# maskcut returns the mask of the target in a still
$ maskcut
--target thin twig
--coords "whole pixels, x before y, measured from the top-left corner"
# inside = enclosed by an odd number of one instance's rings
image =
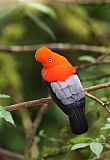
[[[82,64],[78,66],[76,66],[77,70],[79,70],[91,67],[99,65],[103,65],[110,64],[110,61],[97,61],[93,63]]]
[[[105,59],[110,55],[110,52],[106,52],[106,53],[100,56],[96,59],[96,62],[87,64],[82,64],[78,66],[76,66],[77,70],[87,69],[85,68],[89,69],[87,68],[92,67],[99,65],[105,65],[110,64],[110,61],[106,61]],[[85,78],[81,79],[81,80],[85,81],[90,80],[96,80],[104,78],[110,77],[110,74],[104,74],[102,75],[98,75]]]
[[[43,104],[43,105],[40,109],[36,117],[29,130],[29,132],[27,136],[28,142],[29,140],[28,146],[30,147],[32,144],[32,142],[36,132],[38,131],[38,128],[41,122],[44,115],[47,111],[47,105],[49,104]]]
[[[1,52],[16,53],[34,53],[36,49],[40,48],[41,47],[47,47],[53,50],[63,50],[67,51],[65,50],[76,51],[85,51],[83,52],[87,51],[86,52],[98,53],[105,54],[106,50],[108,52],[110,52],[110,47],[102,46],[97,46],[82,44],[78,44],[62,43],[50,43],[48,44],[44,44],[34,45],[16,46],[0,46],[0,50]]]
[[[46,103],[52,102],[52,101],[51,97],[47,97],[49,98],[43,98],[36,100],[24,102],[12,105],[7,106],[6,105],[5,110],[10,111],[10,112],[14,110],[21,109],[33,106],[37,105],[48,104]],[[105,83],[94,86],[89,87],[84,89],[85,92],[88,92],[97,90],[110,87],[110,82],[106,83]]]
[[[93,91],[97,90],[110,87],[110,82],[106,83],[105,83],[94,86],[93,86],[83,89],[87,92]]]
[[[101,79],[110,77],[110,74],[102,74],[104,75],[100,75],[88,77],[86,78],[82,78],[81,81],[85,81],[96,80],[100,80]]]
[[[110,109],[108,108],[106,103],[102,102],[101,100],[87,92],[85,92],[85,95],[90,98],[97,102],[98,103],[104,108],[106,109],[108,113],[110,113]]]
[[[43,105],[40,109],[36,117],[29,130],[27,137],[27,143],[25,157],[26,160],[30,159],[31,153],[30,154],[31,149],[34,139],[35,135],[38,130],[38,128],[40,124],[43,119],[44,114],[47,112],[47,108],[48,104],[43,104]]]
[[[105,60],[110,54],[109,50],[108,52],[107,50],[106,53],[102,55],[97,58],[97,62],[100,62]]]

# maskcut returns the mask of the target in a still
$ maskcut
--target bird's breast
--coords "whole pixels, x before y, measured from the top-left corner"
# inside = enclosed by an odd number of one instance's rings
[[[66,64],[59,65],[55,65],[55,66],[50,68],[46,68],[44,67],[42,71],[42,75],[43,79],[49,82],[59,81],[62,82],[66,80],[67,79],[76,72],[75,68],[70,64],[66,63]]]

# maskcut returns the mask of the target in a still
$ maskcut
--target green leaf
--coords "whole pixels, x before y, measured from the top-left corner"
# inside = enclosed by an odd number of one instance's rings
[[[42,21],[37,17],[31,13],[30,12],[26,12],[27,16],[32,20],[34,20],[32,21],[36,24],[49,34],[54,41],[56,38],[52,30]]]
[[[0,105],[0,118],[2,118],[6,121],[10,123],[15,126],[14,120],[13,119],[11,113],[7,111],[2,107]]]
[[[10,96],[9,95],[1,94],[0,95],[0,99],[5,98],[10,98]]]
[[[109,132],[108,137],[110,137],[110,133]]]
[[[107,121],[110,122],[110,118],[107,118]]]
[[[107,143],[105,143],[105,148],[106,146],[109,150],[110,149],[110,145]]]
[[[17,7],[17,5],[9,5],[11,6],[7,6],[5,7],[0,9],[0,20],[5,17],[12,13],[13,12],[14,12]]]
[[[45,137],[46,137],[46,135],[44,131],[45,130],[40,130],[38,134],[38,136]]]
[[[100,139],[105,140],[106,140],[106,137],[104,135],[100,135]]]
[[[110,129],[110,123],[107,123],[104,125],[105,126],[100,129]]]
[[[90,143],[78,143],[80,144],[76,144],[72,146],[71,150],[76,150],[77,149],[84,148],[90,145]]]
[[[52,142],[58,143],[57,142],[56,138],[52,137],[51,137],[48,139]]]
[[[87,61],[93,63],[96,61],[94,57],[90,56],[80,56],[79,59],[81,61]]]
[[[82,135],[80,136],[78,136],[69,140],[68,144],[77,144],[78,143],[89,142],[93,141],[93,139],[89,137],[86,137]]]
[[[90,142],[90,148],[93,153],[99,158],[100,155],[103,150],[103,147],[101,143],[96,142],[92,142],[91,144]]]
[[[99,135],[101,136],[95,139],[96,142],[105,143],[106,139],[107,138],[103,135]]]
[[[107,97],[104,97],[104,96],[100,98],[102,101],[107,102],[108,98],[107,100]]]
[[[38,137],[38,136],[34,138],[34,142],[38,144],[41,140],[41,137]]]
[[[39,3],[31,2],[30,4],[28,1],[27,5],[40,11],[47,14],[53,18],[56,19],[57,16],[56,15],[55,11],[50,7],[46,5]]]

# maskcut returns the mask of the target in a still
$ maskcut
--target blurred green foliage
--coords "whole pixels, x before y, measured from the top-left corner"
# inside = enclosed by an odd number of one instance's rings
[[[20,1],[15,4],[4,7],[5,6],[0,6],[0,45],[31,45],[55,42],[64,42],[72,43],[98,45],[102,45],[109,46],[110,42],[110,5],[92,6],[80,6],[68,4],[50,5],[39,4],[35,2]],[[4,106],[8,104],[23,101],[45,97],[48,95],[46,88],[42,85],[41,74],[41,65],[35,62],[34,53],[10,53],[0,52],[0,93],[11,95],[11,99],[7,100],[0,99],[0,105]],[[48,113],[45,116],[39,128],[39,134],[42,129],[44,134],[40,135],[36,133],[35,143],[38,143],[39,149],[41,154],[45,156],[53,152],[55,153],[60,147],[65,146],[68,141],[71,137],[75,137],[75,135],[72,135],[69,126],[67,118],[57,106],[53,103],[49,105]],[[15,151],[19,153],[24,153],[26,145],[26,138],[24,129],[23,122],[27,118],[21,113],[26,112],[30,119],[34,119],[38,111],[38,107],[32,107],[24,111],[20,112],[16,111],[12,114],[16,124],[16,128],[13,127],[4,123],[4,121],[0,120],[0,147]],[[89,131],[84,135],[94,138],[99,135],[99,131],[105,122],[108,113],[95,102],[88,98],[87,97],[86,109],[87,117],[89,124]],[[68,58],[73,65],[77,65],[90,62],[96,61],[96,59],[101,55],[91,52],[56,51]],[[79,76],[82,80],[90,77],[110,73],[109,65],[98,65],[100,66],[95,66],[78,71]],[[57,159],[68,160],[75,159],[80,160],[84,160],[88,158],[90,153],[88,150],[83,150],[70,153],[69,149],[67,153],[61,156],[57,156]],[[93,94],[103,100],[110,102],[110,98],[109,97],[110,93],[110,89],[102,89],[104,90],[94,91]],[[110,77],[104,77],[106,78],[95,80],[86,80],[82,81],[84,87],[87,87],[93,85],[110,81]],[[56,159],[56,157],[50,158],[52,160]],[[108,56],[106,60],[110,60]],[[86,57],[81,57],[84,55]]]

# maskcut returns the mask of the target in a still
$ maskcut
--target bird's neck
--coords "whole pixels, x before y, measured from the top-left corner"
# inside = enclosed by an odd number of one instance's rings
[[[42,71],[42,75],[43,79],[49,82],[58,81],[65,81],[67,78],[76,73],[76,69],[70,64],[61,64],[63,65],[58,65],[47,69],[44,67]]]

